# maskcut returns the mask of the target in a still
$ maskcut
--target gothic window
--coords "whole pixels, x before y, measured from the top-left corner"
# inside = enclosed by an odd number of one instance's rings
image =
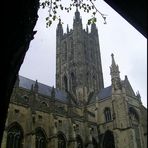
[[[111,112],[110,108],[105,108],[104,113],[106,123],[107,122],[111,121]]]
[[[46,142],[47,144],[46,140],[46,137],[44,133],[45,133],[43,129],[39,128],[37,128],[35,132],[36,138],[36,148],[46,148]]]
[[[66,148],[66,139],[63,133],[59,132],[58,137],[58,148]]]
[[[73,71],[71,74],[71,89],[74,93],[75,92],[76,82],[76,81]]]
[[[75,57],[74,56],[74,51],[73,44],[73,40],[74,39],[70,38],[70,44],[71,54],[71,58]]]
[[[7,136],[7,143],[6,148],[22,148],[23,147],[22,143],[23,139],[23,131],[20,125],[16,123],[12,124],[11,128],[9,128]]]
[[[68,81],[66,76],[65,75],[63,79],[64,83],[64,90],[67,91],[68,89]]]
[[[83,143],[82,139],[78,134],[76,138],[77,144],[77,148],[83,148]]]
[[[67,44],[65,40],[64,43],[64,59],[67,60]]]

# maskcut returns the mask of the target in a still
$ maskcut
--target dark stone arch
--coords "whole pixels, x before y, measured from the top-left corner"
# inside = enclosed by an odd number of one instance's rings
[[[59,131],[57,135],[58,141],[58,148],[66,148],[66,137],[63,132]]]
[[[104,135],[103,142],[103,148],[115,148],[115,144],[113,132],[109,130],[107,130]]]
[[[98,148],[98,144],[95,138],[93,136],[92,139],[93,148]]]
[[[40,127],[39,127],[35,129],[36,143],[36,148],[46,148],[47,146],[47,138],[46,133],[44,129]]]
[[[78,135],[76,136],[77,148],[83,148],[83,141],[80,135]]]
[[[19,123],[15,122],[14,122],[8,126],[7,131],[8,131],[7,134],[7,141],[6,148],[22,148],[23,146],[22,142],[23,144],[23,140],[24,134],[23,129],[20,125]]]

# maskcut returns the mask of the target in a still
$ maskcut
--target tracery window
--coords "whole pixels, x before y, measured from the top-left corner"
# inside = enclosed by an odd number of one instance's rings
[[[64,43],[64,53],[65,57],[64,57],[66,61],[67,59],[67,44],[65,40]]]
[[[22,148],[23,147],[22,143],[23,139],[23,132],[21,126],[19,124],[15,123],[8,131],[7,138],[7,143],[6,148]]]
[[[66,141],[65,137],[63,133],[59,133],[58,136],[58,148],[66,148]]]
[[[110,108],[105,108],[104,113],[106,123],[107,122],[111,121],[112,117],[111,119],[111,112]]]
[[[37,128],[35,133],[36,137],[36,148],[46,148],[46,137],[42,129],[41,128]]]

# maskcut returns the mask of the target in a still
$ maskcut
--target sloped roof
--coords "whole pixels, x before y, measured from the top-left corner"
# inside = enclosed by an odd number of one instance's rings
[[[107,86],[109,87],[104,88],[98,93],[96,97],[99,99],[97,100],[100,100],[110,97],[112,93],[112,86]]]
[[[32,84],[33,86],[35,85],[35,81],[24,77],[23,76],[19,76],[19,87],[24,88],[28,90],[32,90],[31,89]],[[52,87],[46,85],[38,82],[38,93],[46,96],[51,96]],[[60,101],[65,102],[67,102],[67,96],[66,92],[56,89],[55,90],[55,98]]]
[[[92,97],[88,103],[92,103],[96,101],[103,100],[111,96],[112,92],[112,86],[107,86],[109,87],[104,88],[97,93],[92,96]]]

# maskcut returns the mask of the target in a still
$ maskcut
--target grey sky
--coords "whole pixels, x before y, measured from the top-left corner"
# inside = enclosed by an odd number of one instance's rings
[[[121,79],[123,80],[125,75],[127,75],[130,82],[135,92],[139,90],[142,100],[144,106],[147,107],[147,55],[147,41],[145,37],[141,35],[138,31],[125,20],[116,12],[109,6],[104,2],[102,0],[98,0],[96,4],[98,9],[103,13],[107,14],[107,24],[105,25],[103,24],[103,20],[99,14],[97,16],[97,25],[99,37],[101,53],[102,60],[102,64],[104,80],[105,88],[111,84],[110,72],[111,58],[111,53],[114,53],[114,55],[116,62],[119,66],[120,74]],[[37,79],[40,82],[51,86],[55,85],[55,77],[56,55],[56,28],[57,22],[53,23],[50,28],[46,28],[45,19],[47,15],[47,10],[43,9],[38,11],[39,17],[38,21],[34,30],[38,30],[33,41],[31,42],[30,47],[26,55],[24,62],[21,67],[19,74],[28,78],[35,80]],[[60,12],[61,18],[64,22],[63,27],[65,33],[68,23],[70,29],[72,28],[73,20],[75,10],[74,8],[70,13]],[[92,16],[89,14],[87,14],[80,11],[82,18],[83,28],[87,28],[86,27],[87,20]]]

